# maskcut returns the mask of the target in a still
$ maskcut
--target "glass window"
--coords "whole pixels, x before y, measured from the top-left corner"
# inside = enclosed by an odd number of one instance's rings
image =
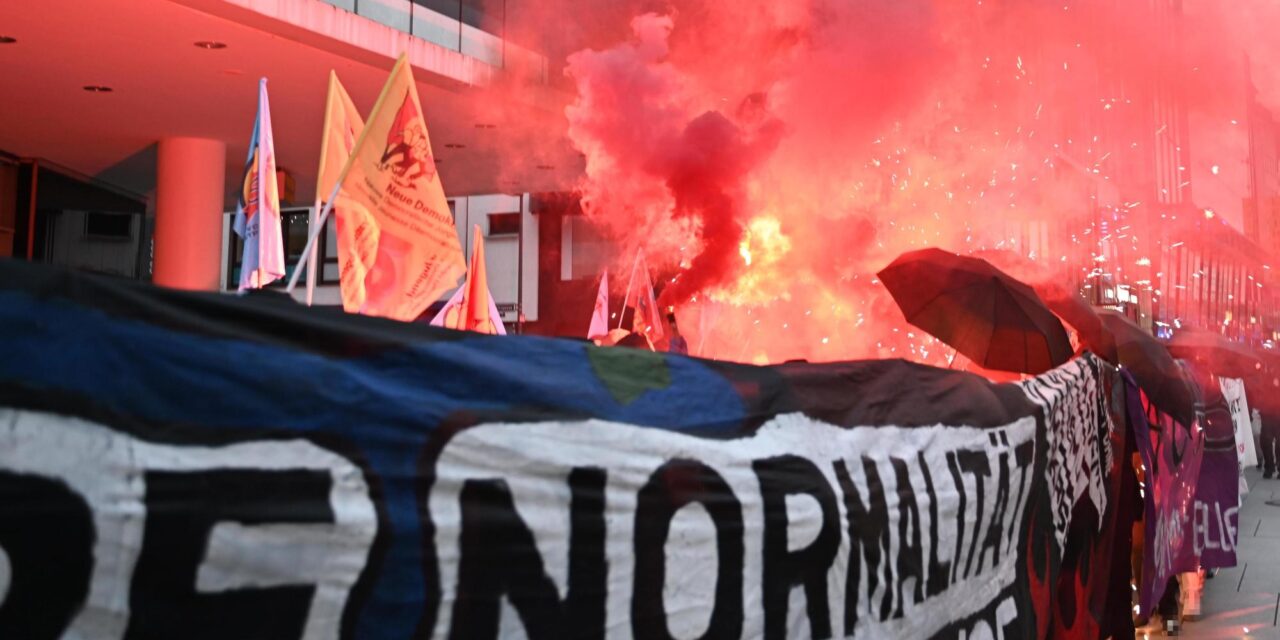
[[[286,276],[267,287],[285,287],[301,257],[308,239],[308,209],[287,209],[282,211],[281,228],[286,258]],[[336,221],[332,216],[326,221],[323,242],[318,242],[318,264],[322,266],[317,271],[317,285],[338,284],[338,278],[336,236]],[[227,238],[229,244],[227,253],[228,261],[226,289],[233,290],[238,287],[243,256],[243,241],[231,230]],[[230,218],[234,220],[234,213]]]
[[[596,278],[609,265],[615,250],[613,244],[602,234],[583,216],[566,216],[563,223],[570,226],[569,240],[572,244],[569,249],[571,257],[570,266],[570,279]]]
[[[505,18],[506,0],[412,0],[417,4],[452,19],[457,20],[461,19],[463,23],[493,34],[501,35]]]
[[[520,232],[521,221],[519,212],[514,212],[510,213],[494,213],[488,214],[488,236],[516,235]]]
[[[458,20],[461,4],[460,0],[412,0],[417,4],[443,15]]]

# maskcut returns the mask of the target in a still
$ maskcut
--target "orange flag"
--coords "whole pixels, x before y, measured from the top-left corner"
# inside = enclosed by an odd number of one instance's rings
[[[433,325],[496,335],[506,335],[505,329],[495,303],[487,286],[487,276],[484,257],[483,236],[480,228],[477,224],[474,228],[475,245],[471,258],[470,269],[465,283],[458,290],[432,321]]]
[[[339,250],[340,284],[345,310],[407,321],[414,320],[444,292],[456,285],[466,268],[455,225],[437,171],[421,106],[407,57],[403,56],[396,63],[358,139],[340,179],[341,187],[335,204],[339,238],[346,237],[346,251]]]
[[[494,320],[490,313],[490,308],[493,304],[488,286],[484,252],[483,235],[480,228],[478,224],[474,228],[475,237],[470,268],[465,286],[461,323],[459,328],[489,334],[498,334]]]

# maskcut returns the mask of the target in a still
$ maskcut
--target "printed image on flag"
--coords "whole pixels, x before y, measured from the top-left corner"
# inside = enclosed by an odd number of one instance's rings
[[[384,170],[390,170],[397,184],[403,187],[410,187],[416,179],[431,180],[435,175],[436,171],[422,117],[407,90],[388,135],[381,161]]]

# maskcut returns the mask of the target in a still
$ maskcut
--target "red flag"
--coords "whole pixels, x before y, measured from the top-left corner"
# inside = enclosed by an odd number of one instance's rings
[[[656,302],[653,286],[647,266],[647,261],[641,256],[642,275],[643,279],[639,284],[633,321],[633,332],[645,336],[652,344],[657,342],[664,336],[663,323]]]

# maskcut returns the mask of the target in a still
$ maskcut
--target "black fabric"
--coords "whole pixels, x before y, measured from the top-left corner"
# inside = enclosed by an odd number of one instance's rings
[[[898,359],[823,363],[790,363],[768,367],[759,367],[722,362],[707,363],[732,382],[747,402],[748,412],[762,421],[778,413],[799,412],[829,423],[843,426],[889,424],[906,427],[917,427],[941,424],[963,424],[981,427],[1000,426],[1039,411],[1020,388],[1012,384],[994,384],[975,374],[942,369]]]
[[[408,323],[344,313],[340,308],[306,307],[285,296],[267,293],[242,296],[161,288],[140,282],[90,274],[17,260],[0,260],[0,290],[19,290],[42,300],[59,300],[86,306],[114,317],[126,318],[178,331],[212,337],[251,341],[334,358],[365,358],[419,344],[485,337],[418,323]],[[701,361],[731,382],[742,397],[748,416],[737,433],[749,432],[764,421],[780,413],[799,412],[842,426],[889,424],[908,427],[953,424],[987,427],[1005,424],[1039,411],[1016,385],[992,383],[977,375],[891,359],[819,363],[793,363],[764,367],[717,361]],[[548,411],[565,410],[530,406],[523,412],[540,417]],[[49,395],[46,404],[57,406],[66,400]],[[563,340],[565,346],[583,347],[579,341]],[[22,390],[19,395],[46,393],[40,390]],[[545,340],[531,337],[515,337],[519,340]]]
[[[379,318],[347,314],[339,307],[309,307],[296,303],[288,296],[271,292],[260,292],[243,296],[162,288],[138,281],[91,274],[17,260],[0,260],[0,289],[21,290],[41,300],[64,300],[91,307],[115,317],[134,319],[166,328],[215,337],[249,340],[337,357],[358,357],[423,341],[453,340],[463,337],[464,333],[421,323],[407,323]]]

